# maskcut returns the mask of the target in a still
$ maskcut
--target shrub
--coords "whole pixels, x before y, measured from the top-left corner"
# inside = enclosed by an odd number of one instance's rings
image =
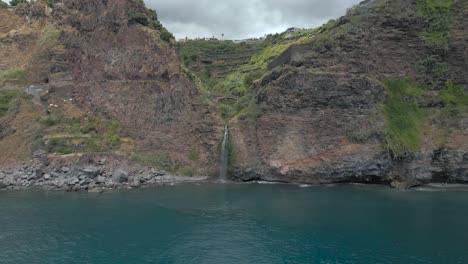
[[[263,76],[263,71],[261,70],[257,70],[252,72],[251,72],[246,75],[244,79],[244,83],[245,87],[249,87],[252,86],[253,82],[259,79]]]
[[[24,69],[20,68],[10,68],[10,69],[2,71],[0,71],[0,83],[5,82],[20,81],[24,81],[26,78],[26,72]]]
[[[0,90],[0,118],[6,115],[8,112],[14,105],[16,101],[20,94],[20,92],[16,90]]]
[[[352,130],[347,131],[347,137],[351,142],[356,143],[363,143],[367,141],[372,136],[373,132],[370,128],[366,127],[361,127],[363,128],[350,129]]]
[[[429,77],[431,84],[432,88],[436,88],[443,85],[447,81],[448,75],[448,67],[446,63],[444,63],[441,57],[437,55],[431,55],[422,60],[419,64],[419,71]]]
[[[150,22],[149,18],[143,13],[141,13],[136,11],[132,11],[128,13],[128,18],[129,24],[140,24],[144,26],[148,26]]]
[[[160,36],[161,40],[168,42],[170,42],[171,39],[175,39],[174,38],[173,34],[166,29],[167,28],[162,27],[160,30]]]
[[[445,55],[448,50],[448,46],[450,34],[449,32],[451,20],[451,8],[453,4],[453,0],[417,0],[417,6],[419,14],[424,18],[426,24],[424,32],[422,33],[422,37],[428,46],[433,48],[438,54]]]
[[[191,161],[198,161],[200,159],[198,151],[194,148],[191,148],[189,152],[188,157]]]
[[[47,3],[49,7],[53,8],[55,5],[59,0],[47,0]]]
[[[41,124],[46,126],[47,127],[51,127],[57,125],[61,123],[61,121],[50,117],[47,118],[40,121]]]
[[[457,118],[461,116],[461,114],[468,112],[468,95],[466,95],[463,87],[459,85],[456,85],[452,82],[448,81],[443,89],[440,93],[441,98],[444,103],[444,110],[450,113],[451,117]]]
[[[29,2],[26,0],[11,0],[10,3],[11,6],[16,6],[20,4],[23,4]]]
[[[41,48],[48,48],[54,46],[57,42],[60,36],[61,32],[61,31],[53,27],[49,26],[47,27],[46,27],[39,39],[38,38],[37,45]]]
[[[63,138],[53,138],[49,140],[49,141],[46,148],[49,153],[56,153],[61,155],[65,155],[73,153],[74,151],[73,147],[71,146],[70,145],[69,139]]]

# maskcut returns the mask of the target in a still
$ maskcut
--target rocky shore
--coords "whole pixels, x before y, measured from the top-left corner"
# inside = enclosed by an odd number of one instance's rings
[[[73,163],[64,162],[63,160],[50,162],[39,159],[35,160],[8,168],[0,169],[0,190],[24,190],[35,189],[65,191],[75,192],[79,191],[96,192],[101,192],[113,189],[129,189],[180,183],[201,182],[207,180],[207,177],[195,177],[175,176],[171,175],[165,171],[130,163],[124,159],[117,159],[114,157],[101,157],[98,159],[86,157],[80,157],[79,162]]]

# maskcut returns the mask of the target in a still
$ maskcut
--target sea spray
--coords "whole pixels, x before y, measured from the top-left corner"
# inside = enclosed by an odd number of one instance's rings
[[[229,135],[229,129],[227,125],[226,125],[224,129],[224,134],[221,148],[220,159],[220,175],[219,180],[222,181],[226,181],[227,172],[228,166],[228,153]]]

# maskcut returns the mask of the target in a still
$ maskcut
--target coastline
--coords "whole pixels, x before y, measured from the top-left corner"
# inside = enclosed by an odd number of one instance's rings
[[[129,189],[173,184],[178,183],[190,183],[207,181],[209,177],[198,177],[180,176],[172,175],[165,171],[135,163],[122,156],[102,156],[84,155],[69,157],[70,159],[66,161],[62,159],[52,160],[45,157],[35,159],[29,162],[14,165],[0,169],[0,191],[19,190],[44,190],[74,192],[101,192],[116,189]]]
[[[165,171],[129,162],[124,157],[95,156],[86,158],[87,162],[78,162],[78,164],[63,164],[62,162],[50,164],[44,164],[39,159],[31,162],[20,164],[6,168],[0,168],[0,191],[30,191],[34,190],[72,192],[79,192],[100,193],[113,190],[124,189],[134,189],[182,184],[210,184],[218,182],[213,177],[203,176],[175,176]],[[355,182],[347,182],[315,184],[296,182],[280,182],[260,180],[244,182],[240,181],[222,182],[223,183],[238,183],[267,185],[274,184],[295,185],[301,188],[307,188],[320,186],[333,187],[347,185],[370,186],[379,186],[402,191],[425,191],[429,192],[446,191],[468,191],[468,184],[450,183],[427,183],[415,185],[409,184],[403,184],[399,185]]]

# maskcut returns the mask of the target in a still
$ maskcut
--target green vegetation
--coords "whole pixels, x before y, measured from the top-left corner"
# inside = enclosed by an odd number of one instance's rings
[[[20,4],[23,4],[29,2],[26,0],[11,0],[10,3],[11,6],[16,6]]]
[[[41,124],[48,128],[49,137],[45,139],[44,144],[49,153],[67,154],[83,152],[108,152],[115,149],[120,146],[121,142],[120,131],[120,124],[116,121],[109,121],[98,117],[87,115],[85,115],[80,118],[68,119],[58,119],[48,118],[41,121]]]
[[[258,51],[253,54],[247,62],[237,67],[235,71],[227,75],[224,79],[218,80],[216,84],[208,89],[209,92],[231,96],[239,99],[235,100],[222,100],[218,102],[218,108],[224,120],[228,121],[237,115],[242,113],[249,117],[252,124],[254,124],[262,108],[256,104],[256,100],[254,99],[254,95],[250,93],[250,89],[255,82],[262,79],[266,72],[268,66],[272,60],[276,58],[292,45],[302,43],[308,40],[314,34],[315,30],[299,30],[292,32],[272,35],[268,35],[266,39],[255,44],[249,44],[257,46]]]
[[[58,1],[59,3],[59,0],[47,0],[47,3],[49,7],[53,8]]]
[[[449,36],[449,31],[451,20],[451,9],[453,4],[453,0],[417,0],[418,13],[424,17],[426,25],[425,30],[422,34],[422,36],[428,46],[431,46],[444,52],[446,52],[448,48]]]
[[[432,54],[419,63],[421,73],[430,77],[430,82],[433,89],[443,87],[447,79],[448,66],[446,65],[445,60],[449,47],[450,31],[450,27],[452,20],[452,10],[453,0],[417,0],[418,13],[424,18],[425,24],[425,30],[420,34],[426,45],[431,51]]]
[[[8,8],[8,4],[4,2],[0,1],[0,9],[4,8]]]
[[[15,67],[17,68],[12,68],[2,71],[0,71],[0,84],[4,83],[19,82],[24,81],[26,78],[26,72],[23,68]]]
[[[438,55],[430,55],[418,63],[419,72],[426,76],[431,87],[429,88],[435,89],[439,87],[444,85],[447,80],[448,76],[448,65],[444,62],[442,57]]]
[[[144,11],[135,9],[128,12],[128,18],[129,24],[140,24],[147,27],[160,31],[160,38],[166,42],[170,42],[174,38],[173,34],[168,31],[160,22],[158,19],[157,11],[150,9]]]
[[[350,142],[357,143],[363,143],[367,141],[372,136],[373,132],[372,130],[367,127],[364,127],[360,128],[352,129],[348,131],[347,132],[347,138],[348,138]]]
[[[452,81],[448,81],[445,86],[443,90],[439,93],[444,105],[443,111],[447,112],[452,118],[459,118],[463,114],[468,113],[468,96],[465,92],[463,87],[459,85],[455,85]]]
[[[193,146],[190,150],[189,155],[188,153],[188,158],[192,161],[198,161],[200,159],[198,151]]]
[[[22,94],[17,90],[0,90],[0,118],[4,117],[15,105],[16,103],[16,99]]]
[[[163,169],[167,171],[173,171],[176,166],[175,165],[171,160],[171,158],[166,153],[148,152],[142,152],[140,153],[135,153],[131,156],[133,160],[141,163],[145,165],[150,166],[157,168]]]
[[[179,56],[189,70],[197,74],[202,81],[204,86],[211,90],[228,75],[236,71],[241,66],[248,63],[253,55],[257,52],[261,50],[261,44],[257,43],[235,43],[232,41],[218,41],[192,40],[186,43],[178,43]]]
[[[409,152],[413,152],[418,151],[421,143],[421,127],[424,115],[418,106],[416,101],[417,97],[421,95],[423,91],[413,82],[409,80],[389,80],[385,82],[386,94],[387,96],[383,106],[383,111],[386,123],[385,135],[386,145],[395,157],[403,157]]]
[[[55,45],[60,37],[61,31],[51,26],[47,26],[42,33],[37,42],[37,45],[41,48],[49,48]]]

